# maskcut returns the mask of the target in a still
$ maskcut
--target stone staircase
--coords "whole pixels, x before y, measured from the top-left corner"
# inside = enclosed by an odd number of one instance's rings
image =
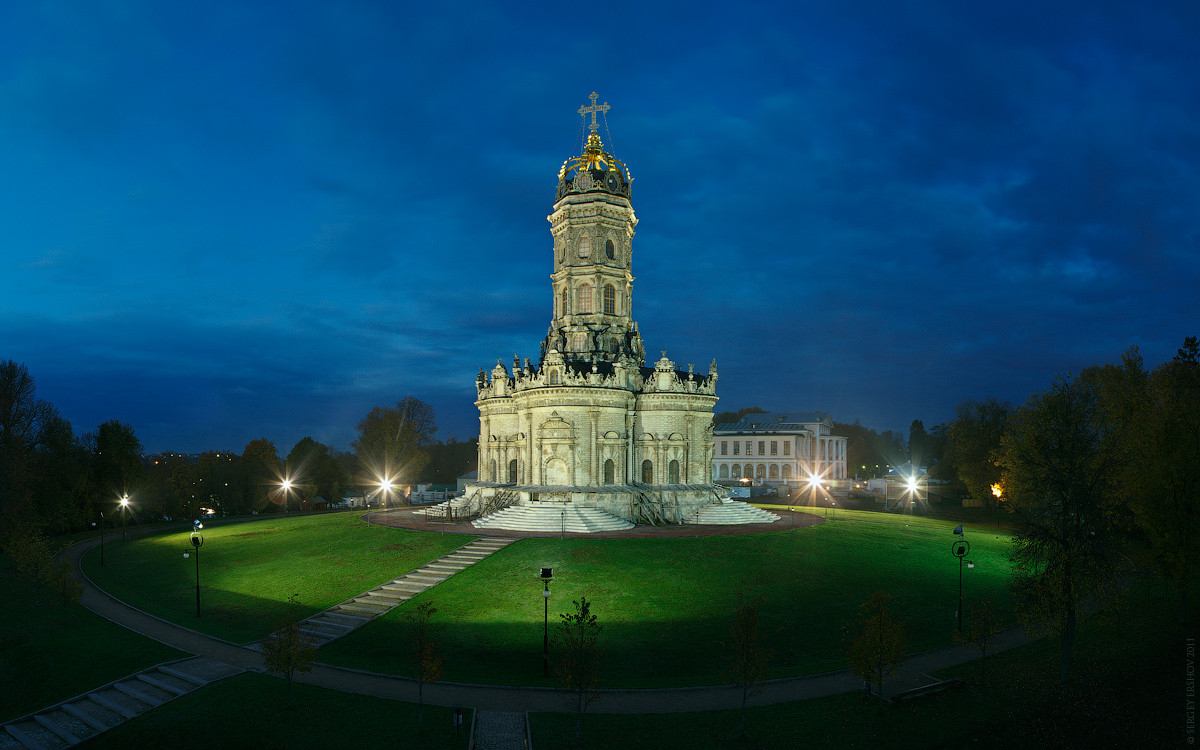
[[[471,747],[475,750],[529,750],[529,737],[527,719],[527,714],[516,712],[499,712],[476,710],[471,735]]]
[[[702,525],[740,525],[754,523],[770,523],[779,520],[780,516],[740,501],[724,500],[724,501],[701,507],[695,512],[684,517],[684,523]]]
[[[299,623],[300,631],[311,638],[317,648],[354,630],[416,595],[512,543],[519,540],[510,538],[481,537],[433,561],[315,615]]]
[[[166,702],[212,682],[240,673],[240,669],[201,657],[159,666],[111,683],[101,688],[5,725],[0,733],[0,749],[54,750],[72,747]]]
[[[450,507],[450,518],[453,519],[457,516],[466,513],[470,504],[471,498],[464,495],[415,511],[414,514],[421,514],[426,520],[437,521],[446,518],[447,514],[446,509]]]
[[[634,524],[597,508],[557,504],[509,506],[471,522],[476,528],[534,532],[554,532],[590,533],[634,529]]]

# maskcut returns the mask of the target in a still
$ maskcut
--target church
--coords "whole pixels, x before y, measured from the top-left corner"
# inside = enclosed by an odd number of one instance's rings
[[[480,420],[478,480],[466,487],[465,504],[481,517],[475,524],[486,528],[490,516],[510,507],[537,507],[563,512],[585,508],[614,517],[618,528],[640,523],[685,523],[704,506],[726,502],[724,490],[711,482],[713,451],[712,419],[718,376],[715,362],[699,373],[690,363],[682,370],[663,353],[653,366],[645,365],[646,351],[634,314],[633,242],[638,221],[633,210],[629,168],[606,151],[598,132],[597,116],[610,109],[592,94],[591,104],[578,110],[591,120],[581,154],[565,161],[558,173],[556,200],[549,218],[551,238],[549,301],[551,320],[536,362],[514,356],[509,369],[501,359],[488,373],[481,370],[475,382]]]

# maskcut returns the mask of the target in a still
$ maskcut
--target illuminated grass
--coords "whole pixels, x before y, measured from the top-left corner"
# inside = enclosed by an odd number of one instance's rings
[[[6,721],[43,708],[152,665],[187,655],[112,623],[77,605],[64,610],[46,590],[41,591],[41,605],[35,607],[32,588],[10,570],[8,557],[0,556],[0,643],[0,685],[8,686],[0,703],[0,721]]]
[[[242,643],[264,638],[287,612],[303,618],[373,587],[469,541],[469,537],[436,535],[364,524],[356,512],[263,520],[204,529],[204,544],[200,551],[201,617],[195,617],[195,559],[183,559],[190,531],[130,539],[127,544],[109,537],[104,568],[95,549],[84,556],[84,570],[93,582],[119,599],[159,617],[232,642]]]
[[[587,596],[605,629],[604,687],[625,687],[724,683],[722,641],[727,637],[738,590],[767,599],[762,605],[763,633],[774,655],[767,677],[775,678],[844,668],[843,627],[857,617],[860,605],[879,588],[895,595],[898,614],[908,627],[910,652],[948,644],[952,639],[958,592],[958,562],[950,555],[953,522],[860,513],[875,523],[858,523],[853,512],[838,511],[840,520],[808,528],[739,536],[663,539],[526,539],[506,548],[413,600],[435,602],[447,680],[504,684],[553,684],[542,678],[543,603],[538,568],[554,567],[550,613],[552,632],[559,613],[568,611],[572,600]],[[364,669],[410,675],[403,607],[321,650],[321,661]],[[964,573],[964,601],[990,598],[998,606],[1009,610],[1007,537],[969,533],[976,569]]]

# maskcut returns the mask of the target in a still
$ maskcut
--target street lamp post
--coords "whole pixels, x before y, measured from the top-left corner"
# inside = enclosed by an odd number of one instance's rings
[[[284,495],[283,500],[284,513],[288,514],[289,496],[292,485],[291,478],[285,478],[280,485]]]
[[[122,539],[124,543],[126,540],[126,523],[127,511],[129,500],[128,495],[124,494],[121,500],[122,516]]]
[[[552,568],[545,567],[541,569],[541,576],[544,586],[543,593],[544,603],[544,639],[543,662],[543,669],[544,677],[548,677],[548,603],[550,596],[549,584],[552,577]]]
[[[962,607],[962,567],[963,561],[970,550],[970,543],[961,538],[964,532],[961,524],[953,532],[961,537],[952,544],[952,555],[958,558],[959,568],[958,595],[958,607],[956,612],[957,628],[959,634],[961,635],[963,618]],[[972,561],[967,561],[969,569],[973,569],[974,566]]]
[[[101,566],[104,567],[104,516],[103,512],[99,512],[100,520],[99,524],[101,543]]]
[[[193,531],[190,536],[190,542],[195,555],[196,585],[196,616],[200,618],[200,588],[199,565],[199,550],[203,543],[203,537],[200,531],[203,527],[202,523],[198,519],[194,523]],[[184,555],[185,558],[189,557],[189,552],[185,550]]]

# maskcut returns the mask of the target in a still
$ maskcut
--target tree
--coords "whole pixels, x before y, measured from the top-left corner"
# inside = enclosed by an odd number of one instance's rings
[[[52,564],[52,556],[45,536],[35,530],[32,526],[22,524],[12,529],[9,542],[6,546],[18,572],[32,584],[34,592],[35,606],[40,606],[40,588]]]
[[[295,672],[305,673],[310,671],[317,652],[314,641],[302,631],[290,612],[285,617],[278,628],[261,643],[264,656],[264,665],[267,670],[285,677],[288,684],[288,708],[292,707],[292,683]],[[290,598],[295,601],[294,595]]]
[[[430,620],[437,611],[432,601],[427,601],[406,612],[405,618],[413,628],[411,641],[414,660],[414,673],[418,688],[419,705],[418,712],[418,735],[423,727],[423,688],[425,684],[436,683],[442,676],[442,659],[438,651],[438,645],[435,639],[436,630],[431,624]]]
[[[37,398],[33,379],[24,365],[11,360],[0,361],[0,518],[35,515],[33,489],[36,482],[34,459],[36,452],[43,447],[49,433],[65,423],[51,404]]]
[[[1130,442],[1131,456],[1127,486],[1131,507],[1153,550],[1157,571],[1181,594],[1180,623],[1187,623],[1188,593],[1200,562],[1200,485],[1195,472],[1200,465],[1200,344],[1196,337],[1188,337],[1174,359],[1158,367],[1147,377],[1138,377],[1140,357],[1133,363],[1136,349],[1127,354],[1124,369],[1128,376],[1117,381],[1127,384],[1115,396],[1126,405],[1125,415],[1135,426],[1139,439]]]
[[[955,632],[955,639],[960,642],[974,646],[980,650],[982,657],[981,682],[986,682],[986,656],[988,651],[999,641],[1001,632],[1001,624],[998,612],[993,609],[991,600],[968,606],[967,630],[961,633]]]
[[[925,454],[927,435],[923,422],[916,418],[910,425],[908,445],[909,451],[909,460],[914,467],[921,465],[928,465],[927,458]]]
[[[244,482],[239,481],[241,476],[240,459],[233,451],[207,451],[201,454],[194,467],[195,479],[195,492],[201,506],[211,508],[220,516],[241,514],[244,504]]]
[[[376,481],[409,482],[415,481],[429,460],[428,448],[433,444],[436,424],[433,408],[422,401],[410,396],[398,401],[395,408],[375,407],[356,426],[359,436],[351,445],[366,473]]]
[[[906,650],[906,632],[903,624],[896,620],[888,609],[893,597],[883,591],[878,591],[862,606],[863,615],[849,648],[849,657],[851,674],[877,684],[880,703],[883,699],[882,685],[885,679],[896,674],[903,662]]]
[[[1000,482],[1002,473],[998,462],[1002,439],[1013,410],[1010,403],[993,399],[982,401],[969,399],[960,403],[956,409],[956,416],[947,429],[945,459],[952,464],[972,497],[987,503],[993,498],[992,487]]]
[[[576,743],[580,739],[583,716],[588,706],[598,698],[599,694],[596,690],[600,658],[602,653],[599,643],[599,635],[603,627],[597,621],[597,616],[591,613],[591,605],[584,596],[579,601],[572,601],[576,611],[569,613],[561,613],[555,640],[556,648],[561,649],[554,667],[555,674],[563,688],[568,694],[568,704],[576,714]]]
[[[80,600],[83,590],[82,586],[74,576],[72,566],[64,560],[59,559],[52,562],[46,572],[46,580],[50,590],[63,606],[64,612],[71,605],[76,603]]]
[[[758,407],[746,407],[735,412],[731,411],[724,412],[714,415],[712,425],[725,424],[731,424],[739,421],[747,414],[756,413],[754,414],[767,413],[767,411]]]
[[[741,706],[739,735],[745,737],[745,715],[748,698],[760,693],[766,664],[772,653],[763,646],[760,636],[760,618],[758,602],[746,598],[739,589],[738,602],[728,640],[720,644],[727,650],[728,664],[727,681],[738,687],[741,695]]]
[[[141,458],[142,446],[131,426],[116,420],[109,420],[99,426],[95,434],[93,474],[98,495],[97,499],[101,507],[112,507],[115,500],[132,492],[138,483],[142,472]]]
[[[1017,616],[1032,629],[1048,629],[1061,635],[1061,681],[1067,681],[1078,608],[1082,602],[1100,603],[1113,595],[1119,565],[1110,516],[1114,487],[1120,473],[1123,433],[1104,418],[1097,372],[1086,370],[1076,379],[1061,375],[1047,392],[1034,395],[1012,416],[1010,429],[1002,440],[1001,461],[1005,493],[1018,522],[1013,542],[1014,580]]]
[[[336,459],[331,455],[328,447],[310,437],[303,437],[292,449],[285,460],[285,473],[290,472],[291,476],[299,478],[299,491],[296,496],[303,502],[319,496],[332,503],[341,500],[341,469]]]
[[[280,460],[274,443],[264,437],[253,440],[245,446],[242,455],[242,482],[245,496],[252,510],[262,510],[272,502],[281,503],[281,494],[279,487],[281,477]]]

